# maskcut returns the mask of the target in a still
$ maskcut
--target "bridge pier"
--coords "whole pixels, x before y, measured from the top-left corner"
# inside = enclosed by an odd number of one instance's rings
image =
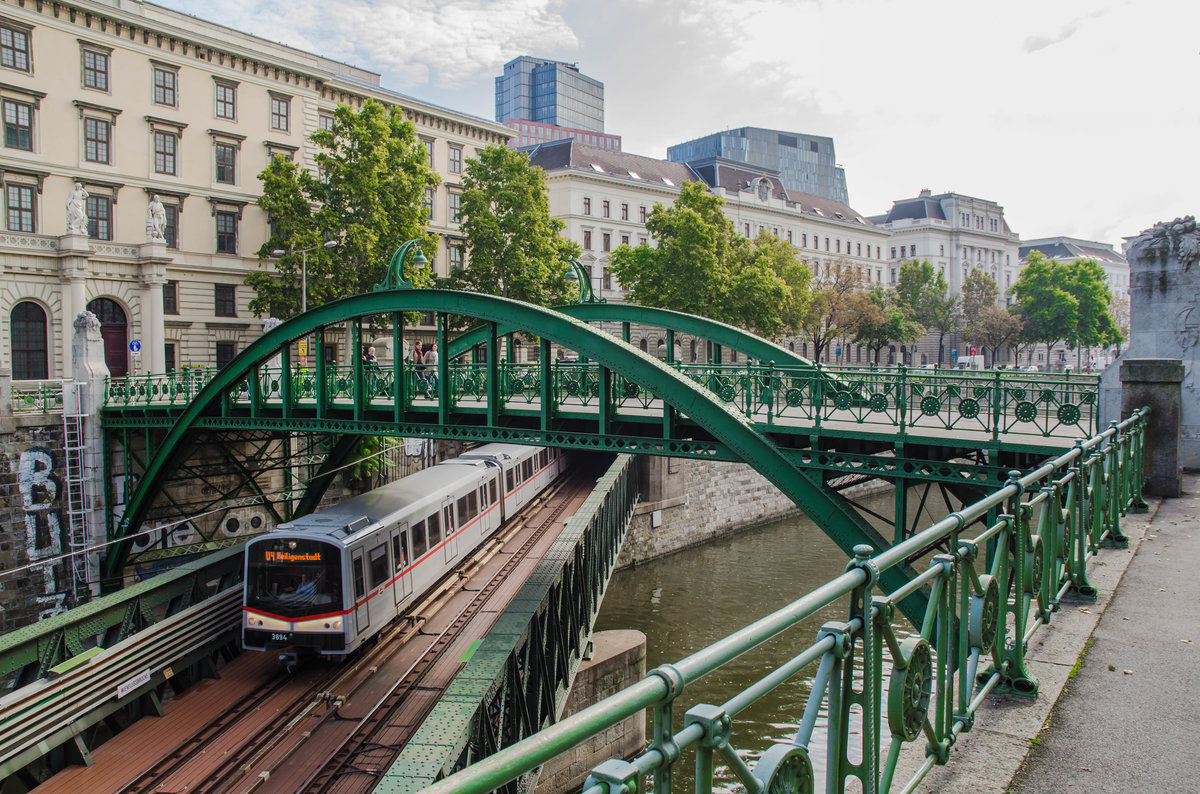
[[[1186,370],[1181,360],[1165,358],[1131,358],[1124,361],[1119,369],[1122,388],[1122,416],[1129,416],[1135,409],[1146,406],[1151,409],[1145,440],[1147,489],[1150,494],[1177,499],[1182,494],[1183,422],[1182,388]]]

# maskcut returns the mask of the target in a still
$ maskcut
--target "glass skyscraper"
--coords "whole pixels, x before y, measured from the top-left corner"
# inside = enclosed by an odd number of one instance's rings
[[[833,138],[752,127],[744,127],[715,133],[691,141],[668,147],[667,160],[697,166],[714,158],[721,158],[777,171],[780,179],[786,189],[833,199],[849,205],[844,169],[836,161]]]
[[[529,121],[593,132],[604,132],[604,84],[580,73],[576,65],[528,56],[521,56],[505,64],[503,74],[495,78],[496,94],[496,120],[502,123],[514,119]]]

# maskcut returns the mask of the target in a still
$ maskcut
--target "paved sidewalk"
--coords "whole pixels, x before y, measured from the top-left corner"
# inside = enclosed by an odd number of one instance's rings
[[[1081,667],[1051,711],[1048,727],[1042,731],[1009,789],[1030,794],[1070,791],[1109,792],[1153,791],[1200,792],[1200,707],[1200,551],[1200,476],[1187,476],[1184,498],[1163,501],[1122,581],[1093,634]]]
[[[1125,516],[1121,529],[1131,538],[1128,549],[1104,549],[1089,563],[1088,576],[1099,592],[1095,600],[1066,597],[1049,624],[1031,640],[1026,662],[1041,684],[1036,700],[994,695],[980,711],[973,729],[959,738],[946,765],[934,768],[918,787],[918,792],[985,792],[1035,794],[1072,791],[1107,792],[1157,791],[1200,792],[1200,712],[1196,705],[1200,675],[1200,569],[1192,567],[1200,558],[1200,476],[1186,476],[1182,500],[1148,499],[1150,512]],[[897,781],[905,779],[921,761],[921,752],[902,755]]]

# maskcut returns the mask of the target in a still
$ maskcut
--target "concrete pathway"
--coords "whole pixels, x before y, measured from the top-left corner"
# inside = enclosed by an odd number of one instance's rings
[[[1036,700],[994,695],[978,714],[974,727],[956,742],[947,765],[934,768],[918,786],[919,792],[986,792],[1032,794],[1071,792],[1200,792],[1200,679],[1200,485],[1200,476],[1186,476],[1184,498],[1173,500],[1148,499],[1150,512],[1125,516],[1121,527],[1131,540],[1128,549],[1105,549],[1089,563],[1089,578],[1099,591],[1096,600],[1066,598],[1051,622],[1032,639],[1026,661],[1041,685]],[[919,750],[902,755],[898,780],[905,780],[923,758]]]
[[[1032,794],[1069,791],[1116,792],[1148,791],[1200,792],[1200,661],[1200,476],[1187,476],[1184,498],[1163,501],[1115,594],[1093,633],[1081,666],[1050,713],[1049,725],[1041,732],[1008,790]]]

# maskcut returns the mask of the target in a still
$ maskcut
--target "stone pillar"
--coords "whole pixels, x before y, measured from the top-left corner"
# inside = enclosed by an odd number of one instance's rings
[[[103,406],[105,382],[109,374],[105,359],[103,339],[99,319],[93,314],[84,310],[76,316],[73,325],[73,363],[74,381],[64,384],[64,413],[68,415],[76,412],[84,416],[83,426],[84,452],[83,466],[86,496],[90,508],[88,520],[92,544],[100,544],[106,540],[105,513],[105,477],[102,440],[100,428],[100,411]],[[99,594],[99,554],[89,556],[89,581],[93,583],[93,594]]]
[[[1121,364],[1120,377],[1122,385],[1122,418],[1127,417],[1135,410],[1148,406],[1151,410],[1146,438],[1146,472],[1149,494],[1167,497],[1179,497],[1182,492],[1182,385],[1186,371],[1180,359],[1135,358],[1126,360]]]
[[[89,259],[91,251],[87,235],[65,235],[58,238],[58,250],[61,261],[60,274],[63,285],[61,306],[60,378],[68,379],[72,378],[73,348],[73,329],[71,323],[78,314],[86,310],[86,283],[90,275]]]
[[[166,282],[166,264],[172,260],[167,256],[165,241],[152,241],[140,245],[139,250],[141,283],[143,287],[141,341],[143,346],[141,355],[144,365],[143,374],[162,374],[165,370],[165,332],[163,298],[163,288]]]
[[[637,630],[616,630],[595,633],[592,637],[592,654],[580,666],[562,716],[569,716],[643,679],[646,675],[646,636]],[[605,732],[598,740],[589,741],[547,762],[543,767],[534,794],[564,794],[578,791],[593,767],[611,758],[627,759],[640,752],[645,744],[645,716],[640,711]]]

